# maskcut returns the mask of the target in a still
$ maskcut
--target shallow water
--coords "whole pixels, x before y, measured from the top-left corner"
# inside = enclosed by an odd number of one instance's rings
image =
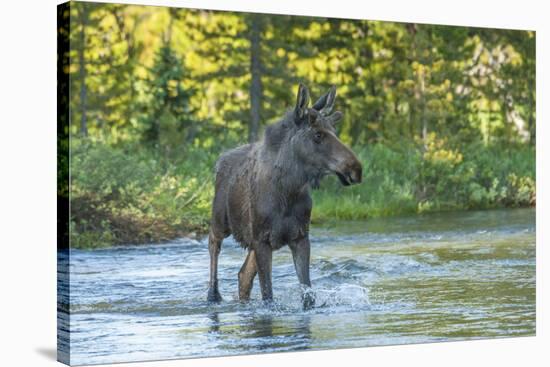
[[[205,303],[208,277],[208,253],[206,241],[183,239],[169,244],[129,246],[94,251],[70,250],[70,294],[71,364],[86,364],[335,348],[531,335],[535,334],[535,211],[531,209],[508,210],[448,213],[400,218],[388,218],[359,222],[333,222],[312,228],[311,239],[312,245],[311,274],[318,307],[308,311],[301,311],[300,290],[288,247],[275,252],[273,265],[274,305],[268,306],[260,302],[259,285],[256,278],[251,303],[241,304],[237,299],[237,274],[246,254],[231,238],[224,240],[220,257],[220,289],[224,300],[219,306]]]

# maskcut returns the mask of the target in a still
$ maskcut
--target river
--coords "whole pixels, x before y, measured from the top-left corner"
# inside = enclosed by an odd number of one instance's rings
[[[274,303],[268,307],[260,301],[259,284],[256,278],[251,303],[243,304],[237,300],[237,274],[246,254],[230,237],[222,245],[219,268],[220,290],[225,301],[214,306],[206,302],[209,257],[206,240],[181,239],[167,244],[124,246],[98,250],[70,250],[71,364],[89,364],[304,350],[312,350],[531,335],[535,335],[535,209],[530,209],[439,213],[419,216],[374,219],[363,222],[331,222],[312,227],[311,276],[317,307],[308,311],[301,310],[300,291],[288,247],[274,253],[273,268]]]

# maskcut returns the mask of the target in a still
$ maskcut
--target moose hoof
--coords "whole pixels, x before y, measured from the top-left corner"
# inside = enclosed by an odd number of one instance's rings
[[[275,307],[276,306],[275,303],[272,298],[268,298],[270,299],[262,299],[262,303],[263,307],[264,307],[270,310],[273,310]]]
[[[207,301],[209,302],[213,302],[218,303],[222,301],[222,298],[220,294],[218,289],[209,288],[208,290]]]
[[[303,310],[307,310],[312,309],[315,305],[315,299],[314,295],[310,292],[307,292],[306,294],[305,292],[302,298],[303,304]]]

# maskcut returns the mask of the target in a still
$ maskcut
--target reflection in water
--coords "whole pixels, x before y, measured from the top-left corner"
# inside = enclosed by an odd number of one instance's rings
[[[273,314],[266,313],[257,316],[253,316],[248,323],[244,323],[241,327],[242,335],[251,340],[260,340],[265,338],[273,340],[275,342],[270,344],[261,343],[258,349],[261,351],[266,350],[273,350],[273,348],[283,348],[286,350],[297,350],[306,349],[311,339],[310,320],[310,316],[306,314],[291,320],[287,321],[280,318],[276,319]]]
[[[269,314],[264,314],[253,318],[253,322],[246,325],[243,325],[242,329],[248,331],[248,333],[244,333],[244,335],[248,335],[249,338],[256,338],[273,337],[273,316]],[[265,346],[261,348],[264,349]]]
[[[310,327],[311,315],[306,313],[295,317],[274,311],[272,307],[268,306],[258,312],[244,313],[238,316],[237,322],[230,316],[224,315],[217,312],[208,313],[209,325],[208,331],[210,335],[209,340],[222,340],[227,341],[220,346],[221,350],[233,353],[244,348],[251,348],[257,352],[278,350],[300,350],[307,349],[311,343],[312,335]],[[262,307],[264,303],[258,302],[258,306]],[[272,341],[266,344],[264,340]]]
[[[217,312],[212,312],[208,314],[208,318],[212,321],[211,322],[209,330],[210,333],[219,333],[220,329],[219,313]]]
[[[90,251],[72,250],[70,269],[71,284],[70,317],[64,323],[70,324],[72,364],[91,364],[129,361],[301,350],[351,347],[509,336],[535,335],[535,214],[533,209],[438,214],[433,216],[397,218],[363,222],[328,223],[321,228],[312,230],[312,256],[311,275],[318,307],[307,311],[302,310],[300,290],[288,248],[274,253],[273,266],[274,303],[268,306],[261,301],[258,285],[253,288],[251,303],[242,303],[237,300],[237,274],[246,253],[230,239],[224,242],[220,259],[220,287],[224,301],[213,305],[205,302],[208,274],[208,249],[205,241],[182,240],[171,244],[119,247],[111,249]]]

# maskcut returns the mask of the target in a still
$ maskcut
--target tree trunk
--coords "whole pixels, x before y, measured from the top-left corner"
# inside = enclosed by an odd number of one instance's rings
[[[417,86],[414,86],[412,91],[413,95],[409,102],[409,122],[410,136],[413,141],[417,130],[417,111],[419,95]],[[405,25],[406,28],[411,38],[410,47],[410,56],[411,54],[410,65],[412,71],[412,65],[414,61],[419,61],[417,57],[417,42],[416,38],[417,28],[416,24],[410,23]],[[414,79],[414,71],[412,77]]]
[[[528,93],[529,97],[528,127],[529,133],[529,140],[530,144],[535,145],[536,141],[536,136],[535,117],[534,119],[535,111],[536,107],[534,102],[535,100],[534,91],[533,93],[534,88],[533,88],[531,83],[529,83],[530,89]]]
[[[135,101],[136,96],[136,92],[134,76],[136,61],[135,32],[140,20],[139,16],[135,16],[133,27],[128,30],[124,22],[124,15],[119,11],[123,8],[118,6],[111,9],[117,25],[121,39],[125,41],[127,46],[127,66],[128,68],[127,75],[129,86],[129,95],[130,101]],[[126,108],[127,120],[129,121],[133,118],[136,107],[134,103],[129,103]]]
[[[419,75],[420,82],[420,88],[421,110],[421,134],[424,147],[424,150],[427,150],[427,132],[428,128],[427,124],[426,109],[425,86],[425,71],[423,67]]]
[[[250,48],[250,70],[251,74],[250,95],[251,103],[250,108],[251,116],[248,134],[248,142],[255,142],[258,138],[258,133],[261,117],[261,107],[263,96],[261,76],[262,72],[261,49],[261,41],[263,26],[261,15],[251,15],[251,19],[249,32]]]
[[[80,18],[81,22],[80,41],[80,46],[78,50],[79,66],[79,76],[81,84],[80,87],[80,108],[81,112],[80,133],[83,136],[87,136],[88,132],[87,125],[87,93],[86,80],[85,57],[84,53],[86,45],[86,36],[85,32],[88,21],[88,14],[87,5],[81,2],[80,7]]]
[[[416,104],[414,101],[414,96],[408,103],[408,114],[409,122],[408,120],[409,126],[409,133],[410,141],[414,141],[415,133],[416,110]]]
[[[167,28],[167,32],[163,33],[163,38],[165,45],[169,46],[170,48],[171,44],[174,18],[177,16],[177,9],[175,8],[169,8],[169,23]]]

